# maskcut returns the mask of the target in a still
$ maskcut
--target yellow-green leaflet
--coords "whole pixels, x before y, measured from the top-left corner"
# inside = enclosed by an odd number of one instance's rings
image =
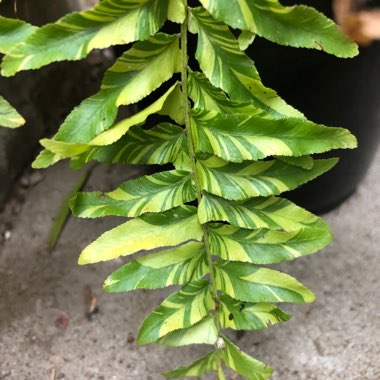
[[[164,22],[168,12],[169,0],[104,0],[92,9],[67,15],[56,22],[37,29],[30,37],[10,51],[4,60],[2,67],[2,75],[7,76],[13,75],[18,71],[38,68],[52,62],[66,60],[78,60],[83,58],[94,49],[102,49],[113,45],[126,44],[139,40],[144,40],[157,32]],[[170,12],[172,16],[177,16],[178,10],[171,3]]]
[[[182,329],[174,331],[170,333],[159,339],[156,343],[168,346],[178,347],[193,344],[205,344],[214,345],[216,342],[218,337],[218,333],[216,328],[214,318],[211,316],[209,316],[192,326],[186,329]]]
[[[209,272],[208,265],[203,243],[195,242],[191,242],[181,246],[143,256],[126,264],[110,275],[106,280],[104,284],[105,291],[110,292],[119,292],[130,291],[136,289],[152,289],[163,288],[172,285],[183,285],[189,282],[203,277]]]
[[[236,330],[250,330],[263,329],[275,324],[288,321],[291,316],[279,308],[269,303],[252,303],[236,300],[226,295],[222,295],[220,299],[221,303],[220,319],[221,325],[225,328],[230,328]]]
[[[302,5],[288,7],[282,6],[278,0],[230,0],[226,1],[212,0],[199,0],[203,5],[213,16],[231,26],[242,30],[251,32],[278,44],[317,49],[343,58],[352,57],[358,54],[358,47],[345,36],[334,23],[334,22],[313,8]]]
[[[178,368],[174,370],[168,371],[163,374],[165,377],[169,379],[186,377],[197,377],[205,374],[209,372],[217,370],[216,355],[216,351],[212,351],[206,355],[187,366],[183,366]]]
[[[171,170],[173,171],[162,172],[156,173],[150,176],[143,176],[126,182],[120,185],[120,187],[113,191],[108,193],[95,192],[89,193],[79,193],[71,200],[71,207],[75,215],[86,218],[92,218],[112,215],[130,217],[135,217],[150,212],[162,212],[192,201],[196,198],[196,191],[191,181],[191,173],[183,171]]]
[[[103,261],[111,260],[119,257],[133,254],[141,250],[147,250],[167,246],[174,246],[189,240],[201,240],[203,235],[201,227],[198,221],[195,208],[190,206],[182,206],[163,213],[155,214],[148,214],[127,222],[105,233],[83,250],[79,258],[79,264],[83,265]]]
[[[318,228],[301,228],[300,230],[291,232],[275,231],[264,229],[244,229],[222,224],[212,224],[209,229],[209,244],[211,252],[215,255],[220,257],[224,260],[248,262],[256,264],[272,264],[287,260],[292,260],[315,252],[321,249],[330,243],[332,239],[331,234],[327,225],[318,224]]]
[[[24,118],[1,96],[0,97],[0,127],[4,127],[13,129],[21,126],[26,123],[25,122]]]
[[[225,221],[236,227],[249,229],[266,228],[272,230],[282,230],[288,232],[298,231],[307,228],[320,229],[324,231],[329,230],[325,222],[321,219],[291,202],[285,199],[273,197],[259,197],[246,201],[230,201],[205,193],[199,206],[198,211],[199,219],[202,224],[211,221]]]
[[[294,278],[281,272],[247,263],[235,262],[229,262],[219,261],[216,266],[216,277],[215,279],[217,288],[222,290],[226,294],[233,298],[243,301],[250,302],[289,302],[299,304],[314,302],[315,298],[313,293]]]
[[[238,164],[230,163],[216,157],[212,157],[207,159],[198,161],[197,166],[197,170],[201,185],[203,190],[226,199],[233,200],[245,200],[253,197],[264,196],[278,195],[286,191],[292,190],[328,171],[337,163],[337,159],[321,160],[315,160],[312,169],[304,169],[298,166],[290,165],[278,160],[253,162],[246,161]]]
[[[197,151],[210,153],[231,162],[241,162],[245,160],[258,160],[272,155],[285,156],[301,156],[313,153],[320,153],[339,148],[355,148],[357,144],[356,138],[347,130],[319,125],[301,118],[290,118],[274,120],[240,114],[229,115],[207,110],[193,110],[191,120],[193,137]]]
[[[209,282],[203,279],[190,282],[179,291],[172,294],[162,302],[162,304],[149,315],[145,319],[141,326],[137,340],[141,344],[145,344],[153,342],[173,331],[190,327],[194,325],[208,315],[208,311],[213,308],[214,303],[212,299],[209,287]]]
[[[0,53],[4,54],[8,54],[17,44],[23,41],[34,32],[37,28],[21,20],[6,18],[0,15]]]
[[[264,380],[269,379],[273,372],[272,368],[257,360],[251,357],[243,352],[228,339],[224,335],[223,337],[224,341],[226,345],[226,348],[222,350],[222,358],[224,362],[227,366],[235,371],[242,376],[249,380]]]

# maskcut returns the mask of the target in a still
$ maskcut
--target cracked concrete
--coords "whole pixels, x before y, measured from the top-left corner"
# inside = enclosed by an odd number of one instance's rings
[[[206,347],[193,347],[174,349],[155,346],[136,346],[134,340],[138,327],[145,315],[163,299],[167,291],[139,291],[127,294],[104,294],[101,285],[106,276],[122,264],[122,260],[82,267],[77,266],[77,258],[82,248],[104,231],[120,223],[120,218],[108,218],[93,220],[70,219],[54,252],[50,255],[47,250],[48,233],[60,203],[79,174],[61,164],[44,171],[44,180],[24,193],[25,203],[1,215],[5,237],[0,253],[0,379],[13,380],[44,380],[55,379],[78,380],[157,380],[162,378],[160,372],[199,357],[207,351]],[[380,197],[380,150],[364,182],[347,202],[326,216],[335,235],[334,243],[320,253],[278,266],[309,286],[318,296],[317,303],[301,306],[286,305],[285,309],[294,314],[291,322],[265,330],[246,334],[237,342],[245,351],[276,368],[273,380],[380,380],[379,356],[380,352],[379,277]],[[87,189],[109,190],[127,178],[137,175],[137,169],[118,167],[98,167],[88,183]],[[91,321],[85,317],[83,290],[88,284],[91,288],[99,306],[99,313],[93,315]]]

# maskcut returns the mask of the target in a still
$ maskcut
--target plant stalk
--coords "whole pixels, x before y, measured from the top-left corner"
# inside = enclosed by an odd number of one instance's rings
[[[196,187],[198,206],[202,200],[203,192],[200,183],[199,177],[197,173],[195,151],[191,128],[190,116],[191,108],[188,95],[188,19],[189,15],[188,10],[187,0],[185,0],[186,16],[185,20],[181,26],[181,40],[182,62],[182,73],[181,77],[183,94],[185,101],[185,125],[192,170],[192,176]],[[214,319],[218,334],[220,337],[221,327],[219,317],[219,312],[220,298],[215,285],[214,264],[211,252],[210,252],[208,227],[206,223],[202,225],[204,240],[204,244],[210,270],[210,288],[215,304],[215,314]],[[219,357],[220,362],[220,354]]]

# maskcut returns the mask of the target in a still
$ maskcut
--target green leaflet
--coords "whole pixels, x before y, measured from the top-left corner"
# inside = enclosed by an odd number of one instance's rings
[[[274,270],[257,266],[252,264],[237,262],[229,262],[221,261],[215,265],[215,277],[216,287],[232,297],[241,301],[252,302],[289,302],[297,304],[310,303],[315,300],[314,294],[295,279],[288,275]]]
[[[315,160],[313,169],[307,170],[292,165],[288,165],[278,160],[254,162],[245,162],[237,164],[227,162],[214,156],[206,160],[199,160],[197,166],[198,175],[202,189],[215,195],[231,200],[245,200],[252,197],[263,196],[278,195],[286,191],[292,190],[305,183],[315,178],[329,170],[337,163],[337,159],[321,160]]]
[[[180,24],[184,22],[186,16],[186,12],[185,7],[183,0],[169,0],[168,11],[168,19],[173,22],[177,23],[181,23]]]
[[[12,129],[17,128],[25,124],[25,120],[1,95],[0,98],[0,126],[3,127],[11,128]],[[1,18],[0,21],[1,23]]]
[[[38,29],[25,41],[16,46],[5,58],[2,67],[2,75],[10,76],[21,70],[35,69],[55,61],[70,60],[78,60],[84,58],[93,49],[102,49],[113,45],[126,44],[139,40],[144,40],[157,32],[164,22],[168,11],[168,0],[104,0],[93,9],[77,13],[69,14],[56,22]]]
[[[229,225],[219,224],[214,224],[209,227],[209,244],[212,254],[220,257],[224,260],[246,262],[257,264],[272,264],[287,260],[292,260],[299,257],[311,254],[323,248],[331,242],[332,237],[327,225],[323,228],[304,228],[297,231],[289,232],[273,231],[265,229],[259,229],[253,230],[234,227]]]
[[[214,307],[214,303],[211,296],[208,280],[197,280],[191,282],[186,285],[179,291],[172,294],[163,301],[161,305],[146,317],[139,331],[137,340],[139,344],[146,344],[154,342],[160,338],[173,331],[186,328],[194,325],[208,315],[208,311]]]
[[[216,20],[203,8],[199,7],[191,10],[191,30],[198,33],[198,43],[196,53],[196,57],[199,62],[201,69],[213,85],[222,89],[228,93],[232,100],[239,101],[250,101],[258,108],[265,110],[265,112],[273,117],[281,117],[286,116],[301,117],[303,115],[288,105],[272,90],[267,88],[262,84],[258,73],[252,60],[241,51],[238,42],[226,25]]]
[[[116,140],[110,142],[92,141],[99,135],[110,127],[116,117],[118,106],[127,105],[137,102],[145,97],[180,70],[180,53],[178,43],[178,37],[159,33],[145,41],[135,43],[131,49],[124,53],[106,73],[101,86],[101,90],[95,95],[82,102],[80,106],[74,109],[64,122],[55,136],[55,140],[76,143],[89,143],[95,145],[107,145]],[[166,70],[159,70],[163,65]]]
[[[96,143],[98,140],[101,144],[111,144],[115,141],[118,141],[133,126],[144,123],[150,115],[157,113],[174,117],[176,113],[172,111],[172,102],[180,97],[180,92],[178,83],[176,83],[157,100],[145,109],[121,121],[108,130],[98,135],[91,143]],[[113,145],[108,146],[102,150],[87,144],[81,144],[52,140],[44,139],[40,142],[48,149],[43,151],[33,163],[33,167],[39,168],[49,166],[56,162],[66,158],[74,157],[83,164],[90,160],[98,151],[99,149],[101,153],[101,157],[106,154],[113,151]],[[50,150],[50,154],[46,153]]]
[[[163,164],[175,162],[179,156],[185,154],[188,156],[186,140],[183,128],[169,123],[161,123],[151,129],[147,130],[139,126],[134,126],[118,141],[110,145],[102,147],[94,147],[79,159],[81,162],[85,163],[91,160],[95,160],[104,163],[116,163],[116,162],[128,164]]]
[[[136,289],[154,289],[163,288],[172,285],[183,285],[193,280],[199,279],[209,272],[208,267],[207,258],[204,251],[204,244],[196,242],[190,242],[190,243],[174,248],[143,256],[126,264],[110,275],[106,280],[104,284],[104,290],[108,292],[124,292]]]
[[[237,112],[253,116],[270,117],[263,109],[255,107],[252,102],[247,101],[245,102],[238,102],[230,100],[224,92],[224,91],[212,85],[203,73],[197,72],[189,72],[189,81],[188,86],[190,98],[193,100],[195,109],[205,109],[227,114],[232,114]]]
[[[168,346],[176,347],[189,345],[192,344],[205,344],[214,345],[218,338],[218,333],[216,328],[214,318],[211,316],[209,316],[192,326],[186,329],[177,330],[170,333],[159,339],[156,343]]]
[[[288,46],[311,48],[318,49],[342,58],[352,57],[358,54],[358,50],[357,45],[352,42],[342,34],[334,22],[313,8],[302,5],[298,6],[286,7],[281,5],[278,0],[230,0],[227,2],[216,0],[200,0],[204,7],[216,18],[235,28],[249,31],[276,43]]]
[[[187,366],[180,367],[174,370],[163,373],[165,377],[170,379],[174,378],[191,377],[197,377],[205,374],[209,372],[217,370],[217,364],[216,360],[217,352],[213,351],[208,354],[197,360],[193,363]]]
[[[230,201],[205,193],[198,209],[199,222],[203,224],[210,221],[225,221],[236,227],[251,229],[266,228],[272,230],[282,230],[288,232],[294,232],[306,228],[312,228],[316,230],[328,230],[326,223],[321,219],[309,212],[289,201],[285,199],[273,197],[265,198],[258,197],[247,201]]]
[[[203,236],[202,229],[198,222],[195,208],[190,206],[182,206],[163,213],[155,214],[147,214],[127,222],[105,233],[83,250],[79,258],[79,264],[81,265],[111,260],[121,256],[131,255],[141,250],[147,250],[167,246],[174,246],[189,240],[201,240]]]
[[[206,110],[193,110],[192,115],[192,127],[193,137],[197,151],[210,153],[222,158],[227,161],[238,162],[245,160],[258,160],[272,155],[289,156],[300,156],[313,153],[320,153],[339,148],[355,148],[357,144],[355,137],[346,129],[327,127],[298,118],[291,118],[275,120],[271,120],[240,114],[228,115]]]
[[[263,380],[267,379],[271,376],[273,372],[272,368],[257,360],[252,358],[242,351],[229,340],[225,337],[223,337],[226,345],[226,348],[222,350],[222,357],[225,364],[232,369],[242,376],[249,380]]]
[[[86,193],[79,193],[71,200],[71,207],[74,215],[86,218],[94,218],[112,215],[130,217],[136,217],[148,212],[162,212],[189,202],[196,199],[196,192],[191,180],[191,173],[182,171],[172,170],[173,171],[161,172],[148,176],[142,176],[136,179],[130,180],[124,183],[114,191],[107,193],[96,192]]]
[[[14,19],[7,18],[0,16],[0,53],[7,54],[13,49],[15,45],[23,41],[33,33],[37,28],[23,21]]]
[[[263,329],[275,324],[287,321],[292,317],[279,308],[269,303],[249,303],[236,300],[226,295],[222,295],[220,299],[221,303],[220,318],[221,325],[225,328],[230,328],[236,330],[250,330]]]

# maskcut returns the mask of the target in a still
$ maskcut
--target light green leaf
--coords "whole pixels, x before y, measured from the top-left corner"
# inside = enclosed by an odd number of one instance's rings
[[[236,227],[251,229],[266,228],[272,230],[282,230],[286,232],[294,232],[306,228],[318,229],[326,231],[327,227],[325,222],[316,216],[291,202],[285,199],[273,197],[263,198],[259,197],[246,201],[230,201],[205,193],[199,206],[198,213],[199,219],[202,224],[211,221],[225,221]]]
[[[224,260],[233,261],[250,262],[256,264],[272,264],[287,260],[290,260],[313,253],[323,248],[331,242],[332,236],[326,224],[325,229],[319,228],[315,229],[311,228],[305,228],[298,231],[291,232],[273,231],[265,229],[259,229],[253,230],[234,227],[229,225],[217,224],[213,224],[208,228],[209,234],[209,243],[212,254],[220,257]]]
[[[71,200],[71,207],[74,215],[85,218],[94,218],[112,215],[130,217],[136,217],[148,212],[162,212],[189,202],[196,199],[196,192],[195,188],[192,184],[191,173],[182,171],[172,170],[173,171],[161,172],[148,176],[142,176],[136,179],[129,180],[113,191],[108,193],[95,192],[85,193],[79,193]]]
[[[124,122],[129,126],[123,128],[123,133],[116,138],[105,141],[101,133],[109,129],[116,117],[118,106],[134,103],[147,96],[164,82],[171,78],[175,72],[179,71],[180,55],[178,43],[178,36],[171,36],[159,33],[145,41],[135,43],[133,47],[121,56],[111,68],[107,70],[99,92],[81,103],[78,107],[73,110],[61,126],[54,139],[70,143],[77,143],[97,145],[107,145],[117,140],[129,129],[132,117]],[[139,117],[146,116],[156,107],[158,107],[158,102],[145,109],[144,116],[140,113]],[[120,122],[117,129],[121,129]],[[133,121],[138,117],[134,115]],[[160,69],[165,66],[165,70]]]
[[[163,373],[164,376],[169,379],[175,378],[190,377],[196,377],[201,376],[209,372],[217,370],[217,363],[216,358],[217,354],[215,350],[211,352],[193,363],[187,366],[180,367],[174,370]]]
[[[286,164],[278,160],[254,162],[245,162],[237,164],[227,162],[217,157],[213,156],[206,160],[198,160],[197,169],[198,175],[202,189],[208,192],[230,200],[245,200],[252,197],[263,196],[278,195],[286,191],[292,190],[305,183],[315,178],[329,170],[337,163],[337,159],[319,160],[315,160],[313,168],[309,170]]]
[[[7,54],[13,49],[15,45],[23,41],[33,33],[37,28],[21,20],[7,18],[0,16],[0,53]]]
[[[188,154],[184,129],[178,126],[168,123],[161,123],[156,126],[148,130],[138,126],[132,126],[129,130],[120,140],[110,145],[102,147],[94,147],[78,159],[84,163],[94,160],[104,163],[148,164],[163,164],[175,162],[180,155]]]
[[[226,295],[222,295],[220,299],[221,303],[220,316],[221,325],[225,328],[230,328],[236,330],[250,330],[263,329],[275,324],[287,321],[292,317],[279,308],[269,303],[249,303],[236,300]]]
[[[1,96],[0,97],[0,127],[5,127],[13,129],[21,126],[26,123],[25,122],[24,118]]]
[[[201,69],[213,85],[222,89],[227,92],[231,99],[237,101],[251,101],[256,107],[264,110],[273,117],[281,117],[286,116],[301,117],[303,115],[288,105],[272,90],[267,88],[262,84],[258,73],[252,60],[241,51],[238,42],[226,25],[216,20],[203,8],[199,7],[191,10],[191,30],[198,33],[198,43],[196,53],[196,57],[199,62]]]
[[[190,243],[174,248],[143,256],[126,264],[110,275],[106,280],[104,284],[104,290],[108,292],[124,292],[136,289],[154,289],[163,288],[172,285],[183,285],[193,280],[199,279],[208,273],[208,265],[207,258],[204,251],[204,247],[203,243],[191,242]]]
[[[157,113],[165,115],[171,116],[171,106],[173,99],[177,99],[180,95],[179,85],[176,83],[157,100],[145,109],[121,121],[108,130],[95,137],[90,143],[111,144],[124,136],[129,130],[133,126],[144,123],[150,115]],[[73,158],[78,159],[77,166],[81,166],[85,163],[92,159],[92,156],[97,154],[99,148],[94,147],[88,144],[73,143],[53,140],[44,139],[42,141],[45,146],[50,148],[50,155],[46,150],[36,158],[32,166],[38,168],[47,167],[65,158]],[[113,144],[100,151],[102,157],[108,153],[113,151]],[[108,162],[106,158],[104,162]]]
[[[247,101],[245,102],[238,102],[230,100],[224,92],[224,91],[219,88],[213,86],[206,77],[205,75],[199,72],[189,72],[189,84],[188,82],[189,95],[194,103],[194,108],[201,109],[211,110],[227,114],[240,113],[253,116],[270,117],[270,113],[268,114],[267,112],[260,108],[255,107],[252,102]]]
[[[102,49],[113,45],[126,44],[139,40],[144,40],[157,32],[164,23],[168,10],[168,0],[104,0],[93,9],[85,11],[66,15],[55,23],[47,25],[38,29],[25,41],[16,46],[4,60],[2,68],[2,75],[10,76],[21,70],[35,69],[55,61],[70,60],[78,60],[83,58],[94,49]]]
[[[241,114],[229,115],[218,113],[214,111],[194,110],[192,114],[192,127],[193,137],[197,151],[216,155],[227,161],[238,162],[245,160],[258,160],[272,155],[287,156],[301,156],[313,153],[320,153],[339,148],[355,148],[357,144],[355,137],[346,129],[328,127],[316,124],[300,118],[292,118],[272,120],[249,116]]]
[[[252,44],[256,36],[256,33],[252,33],[251,31],[243,30],[239,36],[238,39],[240,49],[244,51],[245,50]]]
[[[210,292],[208,280],[197,280],[187,284],[179,291],[174,293],[164,300],[161,305],[146,317],[139,331],[137,340],[139,344],[146,344],[154,342],[160,338],[173,331],[186,328],[194,325],[208,315],[208,311],[214,307],[214,303]]]
[[[63,157],[46,149],[45,149],[41,151],[32,164],[32,168],[37,169],[41,169],[46,168],[58,162],[63,159]]]
[[[189,240],[201,240],[203,236],[203,231],[197,219],[196,210],[194,207],[184,206],[163,213],[155,214],[147,214],[136,219],[127,222],[105,233],[83,250],[79,258],[79,264],[81,265],[110,260],[123,256],[130,255],[141,250],[147,250],[167,246],[175,246]]]
[[[216,287],[232,297],[241,301],[252,302],[289,302],[299,304],[314,302],[315,298],[314,294],[294,278],[286,274],[270,269],[251,264],[238,262],[230,262],[220,261],[215,266],[215,283]]]
[[[168,346],[176,347],[189,345],[194,344],[203,344],[214,345],[218,338],[218,331],[217,331],[214,319],[212,316],[208,316],[199,322],[189,328],[177,330],[170,333],[159,339],[156,343]]]
[[[242,351],[229,340],[225,337],[223,337],[226,344],[226,348],[222,350],[222,358],[226,365],[248,380],[264,380],[270,378],[273,372],[272,368],[257,360],[251,357]]]
[[[186,16],[185,5],[183,1],[184,0],[169,0],[168,11],[168,19],[173,22],[178,23],[180,24],[184,22]]]
[[[326,52],[343,58],[352,57],[358,54],[358,47],[345,36],[334,23],[334,22],[313,8],[301,5],[288,7],[281,5],[278,0],[230,0],[227,2],[215,0],[200,0],[204,7],[216,18],[235,28],[252,32],[273,42],[288,46],[309,48],[321,50]]]

